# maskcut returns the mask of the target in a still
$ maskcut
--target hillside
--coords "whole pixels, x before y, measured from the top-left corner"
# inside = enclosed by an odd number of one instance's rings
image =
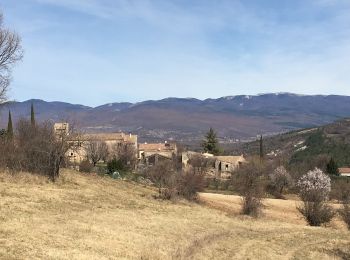
[[[301,164],[312,164],[316,163],[317,159],[322,157],[327,158],[333,157],[339,166],[346,166],[350,165],[350,119],[344,119],[323,126],[299,130],[273,136],[264,138],[264,147],[265,153],[269,158],[278,157],[284,158],[286,160],[292,165]],[[259,148],[259,141],[254,141],[234,146],[230,152],[242,152],[248,155],[258,154]]]
[[[93,108],[81,105],[76,105],[60,102],[48,102],[40,100],[31,100],[23,102],[11,102],[2,106],[2,112],[0,120],[0,127],[5,127],[7,122],[7,110],[11,109],[15,121],[22,117],[29,117],[30,103],[34,103],[38,120],[69,121],[87,131],[93,132],[98,131],[121,131],[137,133],[140,137],[140,141],[152,141],[177,140],[186,143],[197,143],[211,126],[218,131],[221,142],[231,143],[238,139],[248,140],[258,134],[274,134],[303,128],[323,125],[345,117],[350,117],[350,96],[323,96],[319,95],[307,96],[285,93],[276,94],[264,94],[253,96],[231,96],[214,99],[201,100],[190,98],[169,98],[161,100],[154,100],[135,103],[115,103],[107,104]]]
[[[151,195],[155,193],[152,189],[128,182],[90,175],[86,175],[65,170],[58,182],[54,184],[41,177],[23,174],[12,176],[0,172],[0,259],[7,259],[138,259],[310,259],[348,259],[350,255],[350,239],[349,232],[340,227],[314,228],[293,220],[298,218],[293,211],[287,212],[290,216],[284,219],[270,218],[271,214],[257,220],[241,216],[234,212],[222,210],[222,205],[217,209],[213,209],[208,206],[180,201],[176,203],[156,200]],[[285,207],[274,206],[269,202],[266,209],[277,212]],[[206,204],[211,199],[211,207],[215,207],[215,200],[222,200],[217,197],[206,197]],[[276,205],[286,203],[276,200]],[[226,206],[232,204],[225,199]]]

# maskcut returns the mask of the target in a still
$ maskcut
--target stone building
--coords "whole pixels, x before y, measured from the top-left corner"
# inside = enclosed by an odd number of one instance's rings
[[[176,157],[177,153],[177,148],[176,143],[171,143],[165,142],[163,143],[143,143],[138,145],[138,158],[141,164],[142,163],[148,165],[153,165],[162,160],[172,160]]]
[[[116,147],[125,145],[129,145],[135,149],[135,157],[137,157],[137,135],[130,134],[126,134],[121,132],[115,133],[97,133],[77,134],[69,135],[69,123],[54,123],[54,130],[57,136],[59,137],[66,133],[67,139],[70,144],[70,147],[66,154],[68,161],[74,165],[78,165],[82,161],[87,159],[87,148],[90,142],[104,143],[106,144],[111,157],[112,157]]]

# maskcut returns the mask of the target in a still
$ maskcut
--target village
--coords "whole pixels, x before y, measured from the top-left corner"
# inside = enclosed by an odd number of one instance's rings
[[[225,179],[229,178],[232,172],[239,168],[246,160],[243,155],[228,155],[224,156],[216,155],[206,152],[201,153],[193,151],[179,151],[176,142],[171,142],[165,141],[162,143],[138,143],[138,136],[130,133],[126,134],[121,132],[115,133],[98,133],[76,134],[70,136],[69,123],[54,123],[54,130],[57,138],[61,138],[65,136],[71,145],[65,154],[67,160],[70,167],[79,170],[79,165],[84,161],[88,160],[92,163],[96,164],[99,162],[105,162],[116,157],[119,149],[124,148],[123,153],[131,154],[126,163],[129,165],[135,162],[130,169],[135,171],[137,168],[157,165],[158,163],[166,161],[171,162],[179,160],[183,169],[187,168],[192,157],[200,157],[211,162],[208,167],[206,173],[208,177],[220,178]],[[101,155],[96,162],[91,159],[96,153],[102,153],[106,156]]]

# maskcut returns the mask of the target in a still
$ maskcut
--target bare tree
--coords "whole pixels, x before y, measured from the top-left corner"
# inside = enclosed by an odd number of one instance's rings
[[[59,177],[59,170],[65,154],[68,148],[68,142],[64,139],[58,139],[53,130],[52,124],[46,122],[38,124],[34,127],[31,125],[30,121],[21,119],[18,123],[13,140],[6,142],[5,151],[3,158],[5,159],[3,162],[8,169],[15,171],[25,171],[45,175],[49,177],[54,181]]]
[[[207,158],[200,154],[194,154],[192,155],[191,155],[189,160],[188,163],[193,167],[193,171],[197,172],[195,173],[206,174],[210,167],[214,167],[215,161],[215,159],[211,158]]]
[[[100,143],[100,144],[98,148],[98,152],[100,156],[100,159],[104,161],[105,163],[108,159],[109,153],[108,147],[106,143],[107,142],[104,142]]]
[[[253,158],[249,163],[245,164],[237,170],[237,171],[233,176],[233,180],[237,190],[242,197],[242,214],[249,215],[254,217],[258,217],[261,212],[262,205],[262,200],[264,196],[265,191],[264,174],[266,170],[266,166],[260,159]]]
[[[158,189],[158,197],[164,199],[171,199],[176,191],[176,183],[177,181],[173,163],[170,161],[162,161],[157,164],[147,169],[146,175],[155,185]]]
[[[11,77],[11,69],[15,63],[22,59],[23,55],[23,51],[21,45],[21,40],[18,34],[7,29],[3,27],[3,17],[0,12],[0,104],[7,100],[6,96]]]
[[[86,145],[86,150],[88,159],[91,161],[94,166],[96,166],[97,162],[99,162],[101,158],[100,150],[99,146],[100,148],[101,143],[97,141],[88,141]]]
[[[131,170],[135,169],[135,168],[137,161],[137,154],[136,150],[134,146],[130,144],[125,144],[117,143],[113,148],[113,152],[117,160],[119,160],[125,169]]]

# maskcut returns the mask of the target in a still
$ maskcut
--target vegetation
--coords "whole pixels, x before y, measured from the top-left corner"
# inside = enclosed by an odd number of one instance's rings
[[[32,127],[35,127],[35,117],[34,106],[32,102],[31,107],[31,123]]]
[[[107,171],[109,174],[113,174],[115,172],[123,171],[124,170],[124,166],[123,166],[122,162],[115,157],[113,159],[107,162]]]
[[[262,203],[262,199],[264,195],[265,191],[264,172],[265,165],[261,161],[257,159],[253,159],[252,161],[244,165],[235,173],[235,177],[234,182],[237,190],[242,197],[243,200],[241,214],[249,215],[254,217],[258,217],[261,212]]]
[[[10,82],[11,76],[11,69],[16,63],[22,59],[23,55],[21,44],[21,40],[18,34],[9,30],[3,26],[3,17],[0,12],[0,104],[7,100],[7,93]]]
[[[213,128],[210,128],[208,132],[205,136],[205,138],[202,144],[202,145],[204,152],[210,153],[215,155],[219,155],[220,153],[220,148],[218,144],[218,142],[217,135]]]
[[[263,139],[262,135],[260,135],[259,144],[259,155],[261,160],[265,159],[264,158],[264,154],[263,143]]]
[[[293,184],[293,181],[291,176],[283,166],[279,166],[269,175],[269,179],[270,181],[269,186],[272,191],[273,195],[274,195],[278,198],[283,198],[283,190],[289,187]]]
[[[208,194],[201,194],[199,199],[208,200],[208,206],[184,201],[177,203],[155,200],[151,196],[158,191],[143,185],[102,177],[92,174],[83,174],[63,169],[59,179],[54,184],[41,176],[23,173],[12,175],[0,171],[0,207],[0,232],[3,236],[0,251],[0,259],[150,259],[213,259],[217,258],[228,259],[345,259],[350,253],[348,246],[350,242],[349,233],[336,222],[334,227],[318,229],[306,227],[304,222],[299,218],[294,206],[296,202],[287,200],[265,200],[268,209],[262,219],[253,220],[239,216],[239,197]],[[233,210],[227,213],[231,206]]]
[[[324,223],[328,223],[335,216],[334,212],[330,206],[325,203],[328,200],[331,189],[331,182],[330,178],[326,175],[319,169],[315,168],[314,170],[310,171],[306,174],[299,180],[297,184],[300,190],[300,197],[303,203],[298,209],[305,218],[309,225],[314,226],[319,226]]]
[[[94,166],[89,160],[84,160],[80,163],[79,167],[79,171],[81,172],[90,173],[92,170]]]
[[[332,156],[331,158],[327,165],[326,166],[326,171],[329,175],[334,176],[339,176],[339,168],[337,164],[333,158]]]
[[[8,125],[7,130],[6,134],[7,132],[7,137],[8,139],[12,139],[14,134],[13,127],[12,119],[10,110],[9,112],[8,119]]]
[[[346,224],[349,230],[350,230],[350,200],[346,200],[345,202],[344,200],[343,207],[339,212],[343,220]]]

